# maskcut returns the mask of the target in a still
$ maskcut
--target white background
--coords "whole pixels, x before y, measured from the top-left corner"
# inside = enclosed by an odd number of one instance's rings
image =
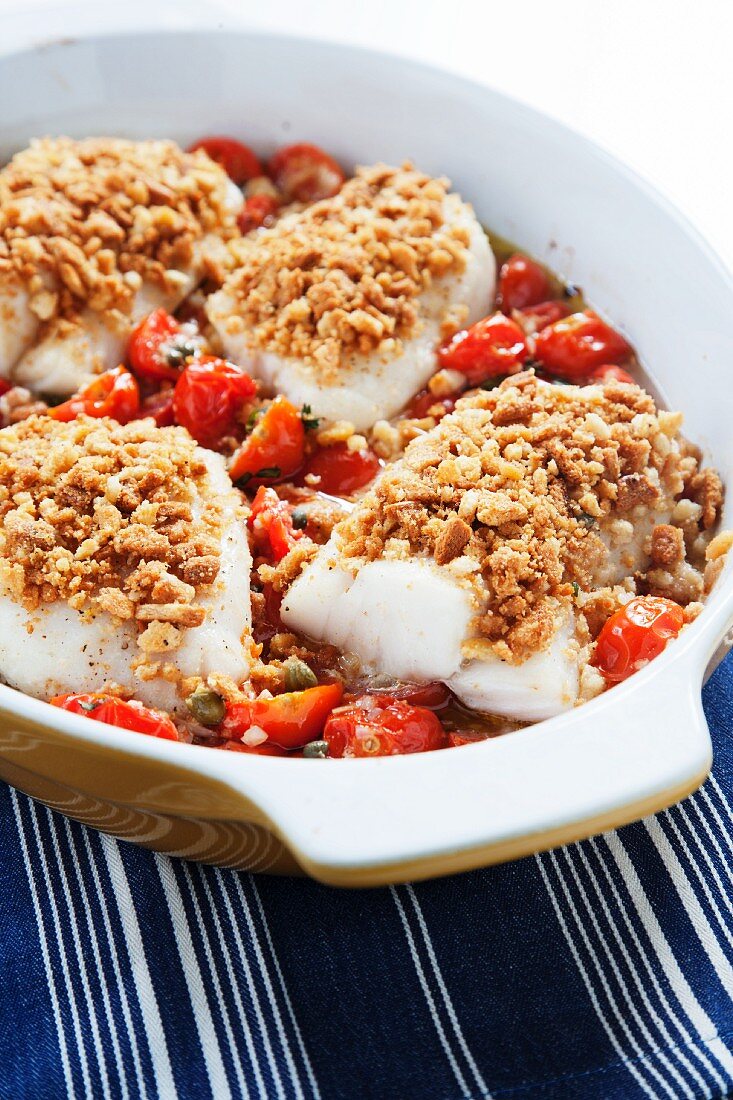
[[[116,27],[236,24],[359,43],[421,58],[487,83],[554,115],[594,139],[647,177],[684,211],[733,269],[733,0],[431,0],[129,0],[125,2],[0,0],[0,51],[64,35]]]

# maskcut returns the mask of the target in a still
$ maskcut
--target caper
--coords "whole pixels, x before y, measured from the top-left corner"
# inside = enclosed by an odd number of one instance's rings
[[[198,350],[196,345],[192,342],[187,341],[171,346],[166,357],[169,365],[176,368],[183,366],[187,359],[195,356]]]
[[[186,705],[196,720],[202,725],[208,727],[216,726],[224,719],[226,712],[226,708],[223,698],[216,692],[202,683],[195,690],[186,700]]]
[[[284,662],[285,684],[287,690],[292,691],[302,690],[316,686],[318,682],[316,676],[309,666],[303,661],[295,656],[291,656]]]
[[[294,529],[298,530],[302,530],[306,528],[308,523],[308,515],[305,510],[297,508],[293,510],[291,517]]]
[[[304,746],[302,752],[304,758],[327,758],[329,753],[329,746],[327,741],[323,740],[314,740]]]

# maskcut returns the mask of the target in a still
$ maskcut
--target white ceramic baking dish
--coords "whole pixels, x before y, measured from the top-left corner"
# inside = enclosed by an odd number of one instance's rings
[[[0,58],[0,154],[4,158],[37,134],[169,136],[184,143],[208,131],[239,136],[265,153],[283,141],[308,140],[321,144],[344,163],[413,160],[428,172],[448,174],[485,223],[539,257],[584,289],[589,301],[630,336],[665,403],[684,411],[688,435],[702,444],[728,484],[733,483],[731,340],[733,289],[728,273],[691,228],[658,194],[592,144],[528,108],[477,85],[395,57],[310,41],[234,32],[142,33],[63,42]],[[701,683],[733,622],[733,573],[728,568],[699,619],[654,663],[630,681],[566,716],[476,746],[409,757],[331,762],[249,757],[155,740],[72,716],[0,685],[0,775],[18,787],[91,824],[160,850],[231,865],[283,871],[301,869],[327,882],[359,885],[423,877],[510,858],[618,825],[669,804],[695,788],[710,769],[711,747],[700,700]]]

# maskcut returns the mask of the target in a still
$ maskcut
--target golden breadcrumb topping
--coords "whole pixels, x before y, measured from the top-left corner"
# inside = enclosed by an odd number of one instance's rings
[[[354,559],[427,555],[469,582],[481,593],[475,631],[484,645],[500,658],[518,663],[545,646],[555,630],[558,601],[571,601],[575,590],[593,588],[593,577],[609,548],[600,536],[610,521],[619,517],[633,520],[640,505],[644,512],[668,509],[687,481],[714,492],[712,470],[702,477],[695,457],[684,453],[676,441],[682,418],[676,413],[657,412],[652,398],[638,387],[617,382],[583,388],[546,384],[527,372],[504,381],[497,389],[464,398],[434,429],[410,443],[402,460],[390,468],[334,533],[343,556]],[[678,533],[664,524],[654,531],[653,559],[673,566],[681,551]]]
[[[254,346],[286,356],[296,357],[312,367],[322,382],[335,382],[343,354],[378,351],[389,357],[399,352],[400,341],[415,332],[419,322],[418,296],[438,278],[465,268],[469,239],[464,227],[445,225],[444,201],[449,187],[448,180],[431,178],[406,165],[400,169],[379,165],[359,168],[337,195],[281,219],[273,228],[232,244],[240,266],[225,285],[238,306],[226,323],[231,333],[246,331]]]
[[[43,322],[56,318],[75,321],[82,306],[112,317],[128,314],[143,279],[169,290],[194,260],[194,245],[212,231],[226,237],[236,233],[234,214],[227,208],[227,176],[204,152],[186,153],[171,141],[133,141],[109,138],[92,138],[76,141],[66,138],[46,138],[33,141],[0,171],[0,278],[18,277],[31,293],[31,308]]]
[[[223,500],[210,498],[207,469],[200,451],[185,429],[156,427],[152,420],[139,420],[123,426],[111,420],[80,417],[70,423],[60,423],[47,416],[35,416],[0,431],[0,588],[30,610],[61,599],[83,613],[106,612],[121,620],[136,620],[144,629],[138,640],[144,652],[176,647],[180,642],[179,629],[201,625],[206,611],[196,601],[201,588],[213,583],[219,572]]]

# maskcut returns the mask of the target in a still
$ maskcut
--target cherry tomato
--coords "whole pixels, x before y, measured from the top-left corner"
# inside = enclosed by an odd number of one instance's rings
[[[155,310],[140,322],[132,332],[129,338],[127,348],[127,357],[130,367],[138,377],[154,380],[176,380],[180,371],[168,362],[163,346],[170,344],[180,331],[180,324],[162,307]]]
[[[319,491],[334,496],[347,496],[372,481],[381,467],[376,454],[369,447],[359,451],[350,451],[345,443],[317,449],[310,457],[305,468],[305,473],[319,477],[320,481],[314,487]]]
[[[294,530],[290,510],[286,502],[281,500],[274,489],[260,486],[253,501],[248,523],[255,536],[255,541],[261,549],[268,550],[275,561],[281,560],[293,547],[302,533]]]
[[[223,736],[237,739],[252,726],[257,726],[266,732],[270,741],[284,749],[298,748],[320,736],[329,713],[341,702],[344,687],[339,683],[332,683],[241,703],[231,704],[219,729]]]
[[[188,429],[190,433],[201,445],[216,448],[224,437],[234,431],[237,425],[237,415],[241,407],[256,394],[256,384],[252,378],[237,366],[222,359],[211,356],[204,356],[199,359],[190,362],[179,377],[173,393],[173,406],[176,423]]]
[[[678,604],[666,598],[651,596],[643,596],[634,598],[606,621],[598,637],[592,662],[610,684],[622,681],[644,666],[663,651],[668,641],[678,635],[684,624],[684,611]]]
[[[514,318],[528,335],[532,335],[561,319],[568,316],[571,308],[565,302],[558,300],[552,300],[539,303],[516,311]]]
[[[262,591],[264,599],[264,606],[254,618],[252,628],[254,641],[259,645],[267,645],[276,634],[286,630],[280,616],[283,594],[276,592],[272,585],[264,585]]]
[[[230,740],[220,747],[225,750],[232,751],[254,755],[260,755],[282,757],[288,756],[288,752],[278,746],[267,741],[255,746],[249,746],[240,741],[234,741]]]
[[[125,701],[116,697],[102,693],[67,693],[50,699],[50,704],[65,710],[88,717],[107,724],[164,739],[179,741],[178,734],[174,724],[168,715],[163,712],[150,708],[135,700]]]
[[[629,372],[614,364],[605,364],[592,370],[588,377],[588,382],[594,382],[605,383],[611,381],[618,381],[630,384],[637,384]]]
[[[535,357],[540,361],[547,372],[574,379],[585,378],[594,368],[607,364],[618,364],[631,354],[632,349],[625,339],[597,316],[594,312],[588,310],[573,314],[550,325],[537,334],[535,345]]]
[[[263,174],[261,165],[257,157],[249,147],[233,139],[219,136],[212,136],[201,139],[189,147],[189,153],[202,148],[209,156],[213,160],[220,164],[235,184],[240,185],[251,179]]]
[[[478,384],[491,377],[516,373],[521,370],[527,351],[524,334],[518,324],[501,313],[496,313],[477,322],[468,329],[457,333],[450,341],[439,349],[438,358],[441,367],[458,371],[464,375],[469,383]]]
[[[140,409],[140,395],[138,385],[132,374],[123,367],[117,367],[96,377],[83,389],[61,404],[49,409],[49,415],[58,421],[69,422],[83,414],[95,418],[110,417],[124,424],[137,417]]]
[[[280,205],[277,199],[272,195],[263,193],[254,195],[246,199],[242,209],[237,218],[237,223],[241,233],[245,234],[259,227],[271,225],[274,221],[275,217]]]
[[[455,408],[456,397],[437,397],[426,389],[415,396],[407,408],[405,414],[407,418],[420,419],[432,415],[437,421]]]
[[[277,151],[268,164],[268,173],[275,184],[288,200],[308,203],[331,197],[339,191],[345,180],[345,175],[338,163],[315,144],[299,143],[284,147]]]
[[[173,387],[152,394],[142,400],[139,417],[152,417],[158,427],[165,427],[172,426],[175,422],[173,406]]]
[[[499,278],[499,299],[502,309],[506,312],[542,303],[550,297],[552,289],[549,278],[543,268],[533,260],[519,254],[513,254],[501,267]]]
[[[381,698],[366,695],[334,711],[326,723],[322,738],[329,743],[329,755],[333,757],[360,757],[396,755],[427,751],[444,747],[446,743],[446,734],[439,720],[433,711],[424,707],[412,705],[402,700],[394,699],[387,703]]]
[[[234,457],[230,470],[230,477],[235,481],[248,475],[248,479],[272,481],[289,477],[296,473],[304,462],[305,430],[299,410],[282,395],[278,395],[267,407],[265,412],[257,421],[251,433],[244,441],[240,449]]]
[[[0,396],[2,396],[6,393],[12,388],[13,388],[12,383],[3,378],[0,378]]]

